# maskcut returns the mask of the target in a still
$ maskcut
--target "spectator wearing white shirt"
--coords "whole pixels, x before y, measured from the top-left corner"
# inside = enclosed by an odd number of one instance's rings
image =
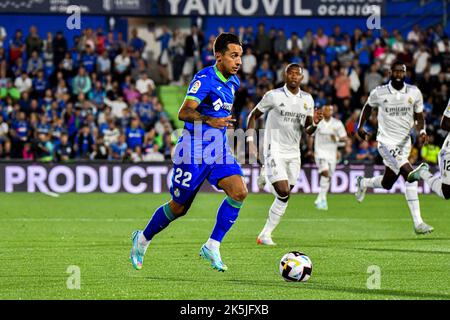
[[[255,56],[252,51],[251,47],[247,47],[245,55],[242,58],[242,69],[245,75],[248,75],[246,76],[253,74],[257,65],[257,60]]]
[[[424,45],[420,45],[420,47],[419,51],[415,53],[413,57],[414,61],[416,77],[416,81],[420,81],[422,79],[423,75],[427,68],[429,63],[428,62],[430,55],[427,51]]]
[[[22,93],[26,91],[30,91],[30,90],[32,87],[32,81],[31,79],[26,72],[22,72],[21,76],[20,76],[15,79],[14,86],[18,89],[20,93]]]
[[[149,78],[146,72],[142,72],[140,75],[140,77],[137,81],[136,84],[136,88],[139,92],[141,95],[150,94],[152,93],[155,88],[155,84],[153,80]]]
[[[6,29],[2,26],[0,26],[0,48],[3,48],[3,43],[7,36],[7,34]]]
[[[131,61],[128,52],[126,48],[124,48],[121,53],[121,54],[117,55],[114,61],[115,66],[114,69],[119,81],[119,82],[123,82],[125,76],[129,70],[130,64],[131,66]]]

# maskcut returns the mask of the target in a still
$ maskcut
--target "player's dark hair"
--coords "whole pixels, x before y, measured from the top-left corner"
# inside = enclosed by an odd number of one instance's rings
[[[291,63],[287,65],[285,69],[285,73],[286,73],[290,70],[289,69],[293,68],[297,68],[299,69],[301,74],[303,74],[303,70],[301,66],[297,63]]]
[[[242,47],[242,43],[240,42],[239,37],[234,34],[230,33],[223,32],[215,39],[213,47],[214,53],[214,54],[219,53],[224,54],[228,49],[228,45],[230,44],[234,44],[238,45]]]
[[[395,60],[391,65],[391,71],[393,71],[395,66],[402,66],[404,69],[406,73],[406,66],[403,61],[399,60]]]

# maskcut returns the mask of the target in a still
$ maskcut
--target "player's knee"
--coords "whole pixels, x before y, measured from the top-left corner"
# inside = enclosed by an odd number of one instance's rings
[[[189,208],[189,207],[177,203],[173,201],[169,204],[169,206],[170,210],[173,215],[178,218],[179,217],[184,216],[187,212]]]
[[[323,173],[322,171],[320,175],[326,178],[330,177],[329,176],[329,172],[327,171],[323,171]]]
[[[394,182],[388,181],[387,181],[383,179],[381,183],[382,187],[387,190],[390,190],[393,186]]]
[[[247,197],[248,193],[247,187],[243,186],[233,190],[230,195],[231,198],[236,201],[243,202],[246,197]]]
[[[288,200],[290,196],[290,192],[289,188],[278,188],[277,190],[276,188],[277,197],[281,200],[286,201]]]

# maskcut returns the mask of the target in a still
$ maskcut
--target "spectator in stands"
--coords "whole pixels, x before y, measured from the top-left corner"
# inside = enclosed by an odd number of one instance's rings
[[[148,79],[148,74],[144,72],[142,72],[139,79],[138,79],[136,83],[136,88],[138,92],[142,95],[152,95],[152,94],[155,89],[155,84],[153,80],[149,78]]]
[[[26,45],[26,49],[27,57],[28,59],[31,55],[33,51],[37,51],[39,55],[42,51],[43,47],[43,42],[38,33],[38,31],[36,27],[35,26],[31,26],[29,30],[29,34],[26,39],[25,43]]]
[[[370,68],[370,72],[365,75],[364,82],[364,88],[366,93],[369,93],[378,86],[381,85],[382,81],[382,77],[378,71],[378,67],[376,64],[372,64]]]
[[[21,72],[21,76],[16,78],[14,84],[14,86],[18,89],[20,93],[27,92],[29,92],[32,88],[32,81],[30,77],[28,75],[26,71]]]
[[[55,149],[55,157],[58,162],[66,162],[73,158],[74,154],[72,146],[69,141],[69,137],[68,137],[67,133],[62,133],[60,143],[56,144]]]
[[[110,155],[110,159],[117,160],[124,160],[127,154],[127,150],[128,148],[125,135],[121,134],[119,138],[117,143],[112,143],[110,146],[110,150],[111,154]]]
[[[87,74],[86,69],[83,66],[79,67],[77,76],[73,79],[72,86],[72,94],[77,95],[81,92],[87,94],[91,89],[92,85],[91,80],[89,76],[89,74]]]
[[[255,52],[258,58],[260,59],[264,56],[263,55],[267,53],[271,54],[271,44],[269,35],[266,32],[264,23],[259,23],[258,26],[258,30],[255,39]]]
[[[428,143],[423,145],[421,149],[421,156],[424,161],[431,165],[437,165],[438,163],[438,156],[440,151],[440,147],[434,144],[434,136],[430,134],[429,138]]]
[[[83,125],[79,131],[79,132],[76,138],[76,142],[74,146],[74,151],[76,152],[77,158],[82,159],[90,159],[90,156],[94,149],[95,142],[88,125]]]

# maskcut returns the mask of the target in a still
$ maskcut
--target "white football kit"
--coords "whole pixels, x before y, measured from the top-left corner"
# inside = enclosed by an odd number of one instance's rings
[[[450,132],[449,132],[444,142],[441,150],[439,154],[439,166],[443,184],[450,185]],[[449,99],[447,107],[444,112],[444,117],[450,118],[450,101]]]
[[[301,90],[295,95],[291,93],[286,86],[268,91],[256,107],[263,113],[267,113],[267,115],[264,138],[264,160],[267,180],[272,184],[278,181],[287,180],[290,185],[295,185],[299,176],[301,163],[300,156],[300,141],[306,118],[314,115],[314,101],[311,95]]]
[[[397,90],[390,84],[379,86],[371,91],[368,101],[369,107],[378,108],[378,131],[377,136],[378,150],[383,159],[385,166],[389,168],[397,174],[399,173],[402,166],[409,162],[408,159],[411,149],[410,129],[414,126],[414,113],[419,113],[423,112],[423,98],[421,92],[416,86],[405,84],[401,90]]]
[[[332,175],[335,169],[337,161],[337,152],[339,139],[347,137],[344,125],[340,120],[332,117],[327,122],[324,118],[318,125],[314,134],[315,138],[314,145],[314,153],[316,165],[318,166],[319,173],[326,171],[328,171],[330,176]],[[332,136],[336,137],[337,141],[333,141]]]

